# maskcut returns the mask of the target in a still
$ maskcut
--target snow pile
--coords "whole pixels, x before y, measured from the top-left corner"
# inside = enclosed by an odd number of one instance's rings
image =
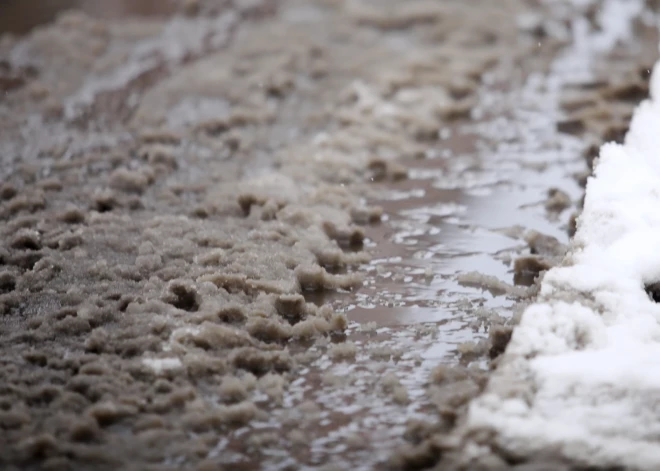
[[[660,469],[660,307],[645,291],[645,287],[660,280],[660,61],[655,67],[651,82],[651,99],[641,104],[635,114],[624,145],[607,144],[602,148],[595,174],[588,183],[585,205],[571,249],[562,266],[552,269],[545,277],[538,302],[527,309],[485,394],[471,404],[466,426],[468,436],[492,436],[488,445],[513,458],[539,457],[539,453],[557,455],[582,465],[599,466],[622,466],[628,469]],[[475,446],[470,449],[478,455],[480,448]]]

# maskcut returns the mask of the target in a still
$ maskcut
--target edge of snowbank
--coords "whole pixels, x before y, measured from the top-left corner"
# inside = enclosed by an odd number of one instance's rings
[[[526,310],[485,393],[471,403],[464,430],[468,437],[488,436],[489,446],[501,450],[505,455],[523,458],[542,453],[551,453],[583,465],[600,466],[623,466],[627,469],[660,469],[660,305],[651,300],[644,289],[647,284],[660,281],[660,60],[652,72],[650,97],[637,108],[624,144],[607,144],[602,147],[598,164],[587,186],[585,203],[576,234],[564,263],[546,273],[537,302]],[[482,452],[476,437],[467,451],[474,456]]]

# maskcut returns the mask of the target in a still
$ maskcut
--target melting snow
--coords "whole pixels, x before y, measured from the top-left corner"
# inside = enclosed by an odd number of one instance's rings
[[[660,61],[652,74],[651,98],[638,107],[623,145],[607,144],[602,148],[595,174],[588,183],[584,211],[579,221],[578,231],[564,265],[551,270],[544,279],[538,303],[527,309],[485,394],[471,404],[467,425],[469,431],[494,429],[496,445],[515,453],[530,456],[539,452],[552,450],[574,461],[594,466],[616,466],[644,470],[660,469],[660,410],[657,399],[660,388],[660,305],[654,302],[644,290],[645,285],[660,281],[660,99]]]

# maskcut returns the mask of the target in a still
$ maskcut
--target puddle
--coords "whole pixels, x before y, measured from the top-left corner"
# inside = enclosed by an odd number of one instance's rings
[[[364,287],[354,294],[326,294],[321,298],[308,298],[316,302],[331,302],[335,308],[347,311],[350,320],[360,323],[374,322],[383,326],[416,324],[461,319],[474,307],[497,310],[507,318],[518,297],[505,293],[494,293],[486,287],[468,286],[458,280],[461,274],[477,272],[510,285],[514,284],[513,262],[517,256],[530,252],[521,234],[530,229],[556,238],[563,243],[568,243],[568,221],[574,206],[551,214],[545,207],[548,191],[557,188],[567,193],[573,202],[578,202],[582,191],[573,175],[585,169],[581,154],[584,145],[576,138],[555,133],[555,120],[548,119],[547,107],[538,106],[540,96],[527,93],[522,86],[515,92],[502,91],[505,82],[495,83],[481,91],[482,102],[491,104],[475,112],[498,116],[492,119],[472,120],[440,131],[441,138],[437,145],[429,148],[425,159],[410,159],[402,161],[409,168],[408,179],[380,184],[382,197],[369,202],[383,208],[385,216],[381,224],[367,228],[368,245],[374,258],[368,266],[362,267],[368,274]],[[502,127],[510,135],[504,142],[500,139]],[[476,340],[467,328],[464,340]],[[506,76],[507,71],[494,72],[493,81],[500,75]],[[535,77],[527,80],[527,88],[533,87]],[[509,115],[516,106],[522,107],[515,115]],[[506,233],[521,235],[516,238]]]
[[[514,92],[503,92],[501,82],[482,90],[482,101],[492,104],[481,112],[499,116],[491,120],[469,121],[439,133],[444,136],[435,147],[428,148],[426,158],[403,161],[409,169],[409,179],[382,184],[382,197],[370,202],[383,207],[385,215],[383,223],[368,228],[367,235],[374,259],[365,269],[368,274],[364,287],[351,295],[331,294],[315,301],[332,302],[334,306],[347,312],[350,320],[360,323],[374,322],[381,326],[406,325],[462,319],[474,307],[497,310],[507,318],[518,297],[482,286],[468,286],[459,279],[461,274],[477,272],[510,285],[514,284],[513,259],[530,251],[522,237],[506,236],[532,230],[557,238],[562,243],[568,242],[568,220],[574,207],[550,214],[545,207],[548,191],[556,187],[567,193],[574,202],[580,198],[581,189],[572,176],[585,168],[580,154],[583,145],[578,139],[555,133],[555,122],[546,118],[547,109],[536,106],[538,96],[520,97]],[[502,142],[497,131],[502,125],[502,112],[509,113],[517,102],[523,109],[529,128],[519,116],[506,117],[506,127],[517,144]],[[467,327],[462,341],[476,339]]]

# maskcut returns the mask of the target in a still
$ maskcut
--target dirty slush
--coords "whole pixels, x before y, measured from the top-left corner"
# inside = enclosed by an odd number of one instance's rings
[[[572,141],[566,166],[574,193],[544,183],[547,162],[525,162],[509,181],[489,181],[488,164],[458,165],[460,154],[473,147],[478,126],[521,104],[515,90],[532,77],[547,74],[553,59],[571,44],[572,17],[586,18],[589,30],[600,31],[598,1],[580,7],[533,0],[409,1],[185,1],[166,18],[126,18],[104,22],[74,11],[21,37],[0,36],[0,467],[4,470],[213,469],[570,469],[549,455],[527,463],[496,450],[471,463],[453,434],[470,399],[482,392],[524,306],[534,298],[539,274],[561,261],[585,177],[601,142],[622,139],[635,105],[647,95],[648,70],[655,59],[657,37],[643,17],[656,11],[650,1],[632,21],[638,37],[599,53],[590,80],[563,86],[551,131]],[[535,182],[545,199],[535,209],[554,236],[528,230],[509,216],[493,232],[521,244],[488,260],[505,268],[500,277],[468,264],[436,277],[447,286],[423,302],[389,294],[437,274],[395,240],[419,218],[419,208],[458,193],[513,192],[511,182],[521,178]],[[449,342],[440,335],[442,322],[382,321],[382,317],[445,309],[451,303],[466,321],[465,336]],[[429,213],[422,225],[455,227],[463,206],[449,202]],[[424,344],[447,345],[447,353],[428,362],[415,349]],[[523,191],[515,206],[498,208],[516,217],[517,206],[538,198]],[[491,141],[523,139],[491,128]],[[400,309],[365,311],[366,305]],[[505,98],[487,100],[489,89]],[[488,437],[471,437],[487,447]],[[458,235],[468,239],[475,226]]]

